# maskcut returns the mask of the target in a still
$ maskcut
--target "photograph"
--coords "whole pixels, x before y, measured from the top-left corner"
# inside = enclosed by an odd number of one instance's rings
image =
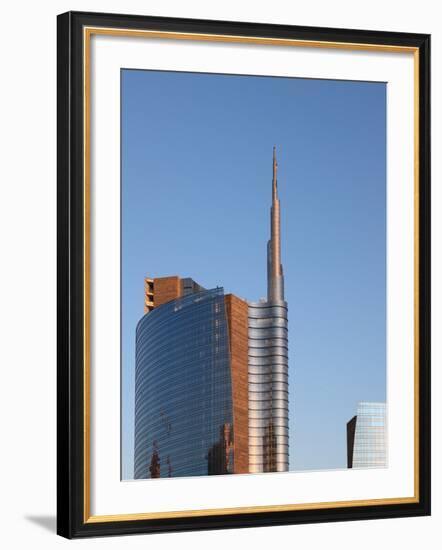
[[[388,419],[386,353],[386,82],[337,80],[127,69],[121,68],[121,477],[122,481],[195,476],[374,468],[388,468]]]
[[[58,534],[68,538],[421,516],[430,514],[430,137],[430,35],[378,30],[102,13],[66,12],[58,17],[58,343]]]

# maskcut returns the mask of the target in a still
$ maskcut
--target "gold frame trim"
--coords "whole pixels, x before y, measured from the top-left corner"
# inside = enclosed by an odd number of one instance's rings
[[[94,27],[83,27],[83,47],[84,87],[83,91],[84,111],[84,302],[84,423],[83,427],[84,441],[84,524],[157,519],[198,517],[222,515],[340,508],[376,505],[409,504],[419,502],[419,94],[419,49],[416,47],[323,41],[252,37],[198,33],[189,33]],[[90,329],[90,152],[90,41],[93,34],[146,38],[256,44],[261,45],[371,51],[380,52],[413,53],[414,65],[414,495],[409,497],[345,501],[209,509],[93,516],[90,512]]]

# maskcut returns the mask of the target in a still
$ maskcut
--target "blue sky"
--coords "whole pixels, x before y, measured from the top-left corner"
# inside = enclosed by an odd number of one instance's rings
[[[386,397],[386,87],[385,83],[122,70],[122,478],[133,478],[133,417],[135,325],[143,314],[143,276],[189,275],[206,288],[219,287],[251,301],[266,296],[266,245],[269,234],[273,144],[278,148],[278,184],[282,214],[282,259],[284,268],[286,299],[289,305],[290,461],[291,470],[346,468],[346,422],[355,414],[358,401],[385,401]]]

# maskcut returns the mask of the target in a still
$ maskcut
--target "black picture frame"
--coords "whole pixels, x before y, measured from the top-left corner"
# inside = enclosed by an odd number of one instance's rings
[[[418,34],[217,21],[76,12],[69,12],[58,16],[57,61],[57,123],[58,143],[57,148],[58,210],[57,271],[58,275],[57,302],[58,323],[57,334],[58,351],[57,450],[57,533],[68,538],[210,529],[217,529],[414,516],[430,515],[430,170],[430,35]],[[84,377],[84,213],[84,115],[83,92],[84,83],[83,30],[86,26],[257,37],[379,45],[415,47],[419,60],[418,82],[419,86],[419,224],[418,228],[419,262],[418,314],[419,346],[419,437],[418,500],[412,503],[360,506],[252,513],[214,515],[193,517],[95,522],[85,522],[84,417],[85,394]]]

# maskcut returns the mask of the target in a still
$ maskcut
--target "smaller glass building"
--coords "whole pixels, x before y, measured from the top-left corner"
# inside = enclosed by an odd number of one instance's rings
[[[381,402],[359,402],[357,409],[357,413],[347,424],[347,463],[349,468],[383,468],[387,467],[387,440],[386,417],[386,404]]]

